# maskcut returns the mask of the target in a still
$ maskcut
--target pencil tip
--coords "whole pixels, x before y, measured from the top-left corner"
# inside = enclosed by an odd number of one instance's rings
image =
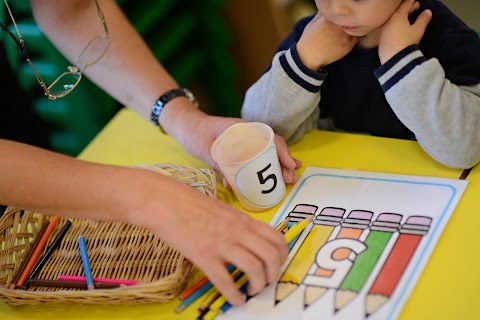
[[[182,312],[185,308],[185,307],[184,305],[180,305],[176,307],[174,311],[174,312],[178,314]]]
[[[92,284],[88,284],[87,286],[88,290],[94,290],[95,288],[96,287]]]

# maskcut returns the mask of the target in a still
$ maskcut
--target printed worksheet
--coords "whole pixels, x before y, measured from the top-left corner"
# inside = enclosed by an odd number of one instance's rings
[[[312,223],[289,244],[290,254],[278,280],[256,296],[248,299],[246,304],[229,310],[217,319],[349,319],[393,319],[397,318],[422,272],[468,183],[464,180],[448,179],[308,167],[281,206],[271,223],[275,226],[287,218],[290,225],[308,217],[313,217]]]

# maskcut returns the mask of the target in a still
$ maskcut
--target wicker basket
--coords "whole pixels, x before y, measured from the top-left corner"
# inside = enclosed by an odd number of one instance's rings
[[[13,278],[31,244],[48,216],[15,208],[9,206],[0,220],[0,299],[10,305],[58,303],[119,304],[159,303],[170,301],[178,295],[187,283],[192,269],[192,264],[177,251],[146,229],[119,222],[107,222],[79,219],[69,219],[72,225],[60,245],[51,256],[37,278],[42,279],[56,279],[59,274],[74,275],[84,275],[77,239],[81,235],[85,236],[93,277],[137,280],[140,284],[112,289],[87,290],[37,287],[31,286],[28,290],[8,289]],[[156,171],[172,177],[210,196],[216,197],[216,183],[214,174],[211,170],[164,164],[140,165],[135,167]],[[55,227],[53,234],[57,234],[67,220],[62,217]]]

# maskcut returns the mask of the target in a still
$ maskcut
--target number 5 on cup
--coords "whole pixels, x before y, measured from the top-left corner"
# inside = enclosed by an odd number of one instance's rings
[[[262,194],[266,194],[270,193],[274,191],[277,185],[277,179],[276,175],[272,173],[265,177],[263,175],[265,172],[266,171],[272,167],[271,163],[269,163],[265,168],[258,172],[257,173],[258,178],[261,184],[266,184],[268,180],[272,179],[271,180],[273,181],[273,185],[270,189],[266,190],[261,190]]]
[[[254,206],[266,208],[276,205],[282,199],[285,192],[285,186],[275,146],[274,145],[240,168],[236,174],[235,179],[235,186],[240,194],[249,202]]]

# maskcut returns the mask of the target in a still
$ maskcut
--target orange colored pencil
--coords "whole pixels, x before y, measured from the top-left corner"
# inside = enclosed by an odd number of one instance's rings
[[[179,299],[182,301],[186,299],[190,296],[200,288],[209,282],[209,280],[205,275],[204,277],[187,289],[179,295]],[[230,264],[226,262],[225,264],[224,262],[225,267],[226,267]]]
[[[32,255],[39,242],[47,227],[48,227],[49,221],[44,221],[42,224],[41,228],[38,233],[36,238],[35,239],[32,243],[21,264],[16,274],[15,274],[9,287],[11,289],[15,289],[16,285],[16,284]]]
[[[38,244],[35,248],[33,253],[17,282],[16,285],[20,287],[24,284],[27,278],[34,267],[47,242],[49,237],[53,231],[53,230],[59,219],[58,215],[51,218],[48,226],[41,238]]]
[[[201,287],[206,284],[209,280],[205,275],[203,278],[193,285],[187,289],[179,295],[179,299],[182,301],[186,299],[187,298]]]

